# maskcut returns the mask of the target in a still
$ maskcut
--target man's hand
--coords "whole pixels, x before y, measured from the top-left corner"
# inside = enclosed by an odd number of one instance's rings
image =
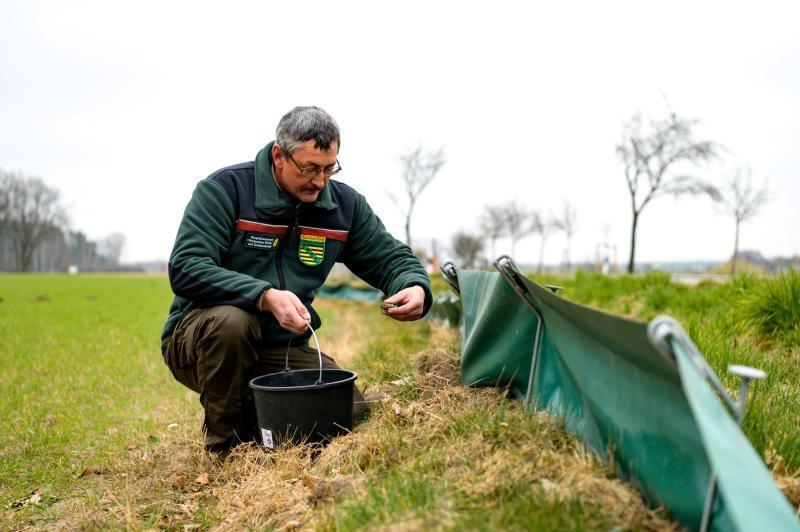
[[[398,305],[381,311],[385,314],[399,321],[412,321],[421,318],[423,312],[425,297],[425,292],[423,288],[419,286],[412,286],[398,292],[384,301],[387,305]]]
[[[300,334],[306,330],[311,319],[311,315],[305,306],[301,302],[297,296],[291,292],[269,288],[262,295],[262,303],[261,307],[263,311],[272,313],[280,325],[285,329],[296,334]]]

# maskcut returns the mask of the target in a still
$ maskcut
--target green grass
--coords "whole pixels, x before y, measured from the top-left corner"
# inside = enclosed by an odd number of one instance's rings
[[[372,382],[384,382],[400,379],[412,371],[413,365],[408,357],[395,356],[399,353],[413,353],[419,351],[425,347],[430,336],[430,326],[428,322],[421,322],[418,326],[410,330],[402,330],[397,334],[392,336],[376,335],[378,337],[370,341],[354,362],[353,367],[365,380]]]
[[[792,270],[773,278],[768,279],[747,299],[747,314],[762,338],[786,344],[795,347],[800,347],[800,272]]]
[[[565,501],[548,499],[539,487],[526,482],[514,484],[486,497],[470,497],[451,488],[437,475],[448,471],[401,471],[390,471],[379,480],[367,485],[365,496],[349,500],[338,506],[332,519],[320,525],[320,529],[352,530],[373,528],[398,523],[407,523],[410,529],[425,530],[447,527],[460,530],[581,530],[589,528],[596,530],[609,528],[610,522],[603,515],[599,508],[581,503],[578,497]]]
[[[107,469],[125,455],[131,441],[154,430],[155,413],[176,409],[181,392],[172,382],[161,358],[158,340],[171,294],[165,278],[83,276],[79,277],[2,275],[0,279],[0,382],[0,412],[0,503],[4,507],[38,488],[44,491],[43,506],[56,500],[76,479],[86,467]]]

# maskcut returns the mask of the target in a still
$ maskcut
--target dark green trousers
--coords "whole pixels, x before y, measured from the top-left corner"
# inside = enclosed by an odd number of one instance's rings
[[[199,394],[205,414],[204,422],[205,442],[207,446],[250,440],[259,433],[252,393],[247,383],[254,377],[283,370],[285,366],[286,347],[265,347],[259,323],[255,315],[233,306],[225,305],[192,311],[183,318],[171,335],[162,341],[162,353],[165,361],[177,381]],[[317,349],[306,346],[300,346],[289,349],[289,366],[293,369],[310,369],[320,367]],[[354,415],[362,414],[367,408],[362,395],[354,385]],[[339,368],[334,359],[322,353],[323,368]]]

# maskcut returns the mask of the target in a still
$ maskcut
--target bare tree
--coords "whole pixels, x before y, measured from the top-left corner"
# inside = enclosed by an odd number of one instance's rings
[[[7,270],[16,269],[15,256],[15,252],[12,239],[10,233],[10,202],[11,194],[12,174],[0,170],[0,269]]]
[[[7,195],[6,213],[3,217],[9,234],[14,244],[15,253],[17,257],[17,268],[23,271],[30,271],[33,266],[34,253],[43,242],[57,233],[66,222],[66,215],[59,203],[59,193],[54,189],[49,188],[41,179],[14,174],[3,174],[3,195]]]
[[[615,149],[625,166],[625,175],[631,200],[632,217],[630,254],[627,272],[633,273],[638,221],[643,209],[653,200],[661,196],[686,194],[695,195],[705,193],[716,198],[716,189],[704,180],[681,172],[687,167],[713,158],[719,148],[711,141],[695,139],[693,129],[697,121],[680,118],[671,109],[668,118],[659,121],[638,113],[624,125],[623,139]]]
[[[405,223],[406,243],[411,247],[411,222],[414,209],[420,195],[433,180],[444,165],[446,161],[443,147],[433,150],[426,150],[422,142],[414,148],[399,156],[402,167],[402,174],[406,197],[406,201],[401,203],[390,191],[389,195],[405,215]]]
[[[503,206],[485,206],[480,220],[481,229],[491,243],[491,259],[496,258],[496,240],[507,235],[507,227],[505,214]]]
[[[506,230],[505,233],[510,237],[511,243],[511,256],[515,258],[515,250],[517,241],[533,233],[534,229],[531,222],[532,213],[515,202],[510,202],[502,206],[503,217],[505,221]]]
[[[563,204],[561,215],[554,218],[553,222],[554,228],[563,232],[566,240],[564,252],[564,261],[565,269],[568,271],[570,267],[570,248],[571,240],[577,230],[577,209],[566,199]]]
[[[543,269],[543,260],[545,245],[547,240],[555,226],[552,215],[546,218],[537,211],[533,211],[531,214],[531,218],[530,227],[532,232],[539,235],[540,239],[539,261],[537,267],[537,273],[541,273]]]
[[[481,237],[463,232],[458,232],[453,236],[452,243],[453,253],[463,268],[473,268],[477,266],[484,246],[484,241]]]
[[[97,243],[97,253],[109,263],[109,266],[115,266],[119,265],[120,258],[126,241],[125,235],[118,233],[112,233]]]
[[[0,234],[1,236],[7,227],[10,219],[10,195],[13,178],[12,174],[0,170]]]
[[[63,231],[54,231],[38,246],[34,253],[32,264],[33,271],[42,272],[52,272],[65,270],[68,265],[66,262],[66,244]]]
[[[735,223],[735,230],[734,249],[731,264],[731,274],[736,274],[740,228],[741,223],[753,218],[758,212],[770,199],[766,180],[760,184],[754,182],[751,168],[748,166],[743,168],[737,168],[725,181],[718,198],[724,211],[734,217]]]

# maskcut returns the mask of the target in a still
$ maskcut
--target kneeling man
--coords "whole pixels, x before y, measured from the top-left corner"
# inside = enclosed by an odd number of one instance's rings
[[[322,323],[312,304],[316,290],[322,286],[335,262],[341,262],[371,285],[391,296],[385,302],[397,305],[385,312],[399,321],[420,319],[430,308],[432,299],[428,276],[409,248],[388,233],[363,196],[344,183],[329,179],[342,169],[338,159],[340,136],[338,125],[328,113],[318,107],[296,107],[282,117],[276,129],[276,139],[258,152],[255,160],[220,169],[198,184],[186,208],[169,261],[169,280],[175,294],[162,335],[162,354],[176,380],[199,394],[204,411],[205,446],[212,452],[225,452],[237,443],[252,440],[258,432],[249,379],[283,369],[287,346],[291,346],[289,364],[294,370],[318,367],[317,351],[308,347],[309,324],[316,330]],[[363,399],[356,389],[354,411],[363,408]],[[332,357],[323,357],[324,368],[338,367]]]

